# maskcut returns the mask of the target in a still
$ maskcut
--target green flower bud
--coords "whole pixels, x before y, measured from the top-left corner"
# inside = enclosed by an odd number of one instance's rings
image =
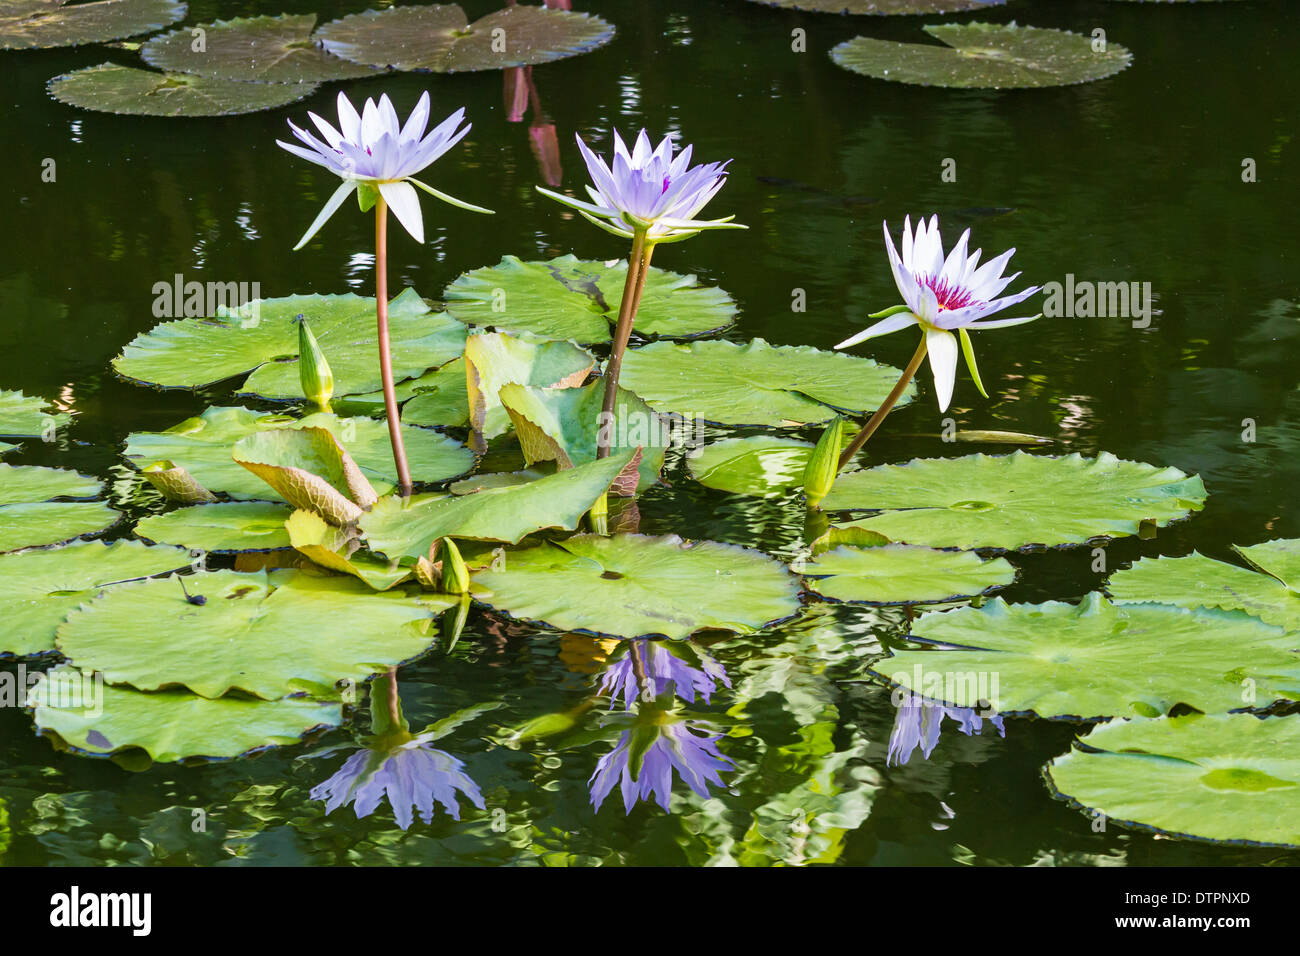
[[[445,536],[439,543],[437,553],[441,569],[441,592],[452,594],[463,594],[468,592],[470,584],[470,573],[459,550],[451,538]]]
[[[838,472],[838,460],[842,449],[844,426],[843,419],[837,415],[825,430],[810,457],[804,472],[804,488],[807,505],[811,508],[816,508],[831,491]]]
[[[316,404],[323,411],[329,411],[334,388],[333,373],[323,352],[311,331],[304,316],[300,313],[298,317],[299,331],[299,368],[301,388],[305,397]]]

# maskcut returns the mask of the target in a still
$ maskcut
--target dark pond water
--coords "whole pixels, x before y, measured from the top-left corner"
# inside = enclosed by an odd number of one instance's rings
[[[605,145],[612,130],[678,131],[702,159],[735,157],[730,181],[709,212],[736,214],[749,232],[709,234],[659,251],[655,263],[726,288],[743,308],[732,338],[829,347],[897,298],[883,254],[880,220],[938,211],[950,239],[967,224],[984,250],[1018,247],[1015,264],[1032,283],[1078,279],[1150,282],[1159,312],[1144,330],[1123,319],[1047,319],[985,338],[980,363],[992,399],[983,402],[962,374],[951,414],[960,427],[1017,430],[1060,438],[1069,451],[1110,453],[1201,473],[1212,495],[1204,512],[1148,541],[1122,540],[1109,548],[1112,567],[1148,553],[1227,555],[1229,546],[1300,534],[1294,487],[1300,476],[1300,321],[1296,215],[1300,87],[1295,11],[1286,3],[1151,4],[1017,0],[984,18],[1106,34],[1135,52],[1134,67],[1104,82],[1035,92],[963,92],[885,84],[837,69],[825,51],[856,34],[914,40],[919,24],[968,18],[859,18],[794,14],[738,0],[575,0],[618,25],[617,40],[595,53],[533,70],[543,114],[558,130],[566,189],[585,181],[572,135]],[[1294,853],[1173,841],[1117,828],[1093,833],[1088,817],[1049,796],[1039,768],[1067,748],[1078,726],[1013,718],[1004,738],[945,734],[931,760],[885,767],[893,714],[888,691],[861,676],[901,625],[897,613],[825,606],[768,633],[706,642],[733,682],[702,709],[734,718],[722,747],[737,766],[715,801],[701,801],[678,784],[671,813],[642,804],[625,817],[617,795],[593,813],[585,784],[606,745],[501,747],[503,729],[584,704],[610,645],[509,623],[475,608],[452,652],[436,651],[399,673],[404,711],[418,727],[472,703],[506,705],[444,741],[482,788],[488,810],[399,829],[387,804],[361,821],[347,808],[327,817],[307,793],[337,769],[341,757],[302,760],[306,748],[287,748],[229,764],[129,772],[109,762],[56,753],[20,709],[0,710],[0,844],[3,863],[748,863],[1165,865],[1295,863]],[[122,477],[121,442],[130,430],[165,428],[230,394],[160,393],[116,380],[108,365],[127,340],[153,326],[153,283],[171,278],[260,282],[263,293],[370,291],[368,219],[339,215],[317,249],[289,252],[335,182],[275,147],[289,116],[331,112],[333,84],[302,105],[239,118],[185,121],[138,119],[77,111],[46,99],[47,78],[126,53],[88,49],[0,55],[6,130],[0,172],[6,185],[0,247],[0,386],[55,397],[78,414],[65,441],[29,444],[6,460]],[[499,73],[454,76],[401,75],[346,85],[353,98],[388,91],[404,114],[427,87],[442,114],[464,104],[475,129],[463,147],[436,168],[441,189],[500,210],[490,221],[425,203],[427,246],[394,240],[392,280],[432,298],[459,273],[503,256],[618,258],[623,245],[539,197],[529,124],[507,122]],[[642,529],[784,551],[803,530],[800,503],[732,498],[691,483],[678,462],[642,503]],[[1086,549],[1011,557],[1022,573],[1008,600],[1074,599],[1098,586]],[[944,444],[927,377],[921,401],[897,413],[871,447],[874,462],[967,452]],[[261,13],[317,11],[322,20],[361,8],[328,0],[241,3],[196,0],[187,23]],[[788,822],[813,789],[833,793],[839,826],[805,841]],[[909,335],[882,338],[866,353],[901,367],[913,346]],[[791,52],[793,28],[807,29],[808,53]],[[43,158],[57,159],[57,182],[40,181]],[[806,290],[807,312],[791,312],[794,289]],[[1242,182],[1243,159],[1256,162],[1258,182]],[[1246,418],[1258,424],[1258,442],[1241,441]],[[193,810],[207,813],[207,832],[192,833]],[[956,182],[941,180],[945,159],[956,160]],[[466,2],[475,15],[496,4]],[[351,739],[337,730],[320,745]]]

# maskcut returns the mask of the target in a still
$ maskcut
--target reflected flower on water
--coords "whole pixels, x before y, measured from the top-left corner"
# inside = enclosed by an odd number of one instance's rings
[[[894,727],[890,737],[886,765],[902,765],[907,763],[918,747],[927,760],[936,747],[941,731],[941,725],[945,717],[957,722],[959,729],[968,736],[982,732],[984,717],[1005,737],[1003,719],[999,714],[983,715],[975,708],[953,706],[908,693],[897,704]]]
[[[626,653],[607,668],[601,680],[598,693],[610,695],[610,710],[622,699],[625,710],[631,710],[638,697],[648,696],[654,699],[666,693],[674,694],[689,704],[694,704],[697,693],[707,705],[719,682],[730,689],[731,682],[722,665],[706,652],[687,642],[669,643],[644,639],[628,642]],[[643,687],[636,673],[638,654],[643,663],[647,685]]]
[[[621,790],[626,814],[639,801],[653,797],[662,809],[668,810],[674,772],[699,796],[709,798],[709,784],[722,785],[720,772],[734,770],[735,764],[719,752],[716,743],[723,735],[709,733],[702,723],[671,715],[664,708],[655,705],[643,707],[634,724],[623,733],[613,751],[601,757],[589,782],[592,805],[597,811],[617,783]]]

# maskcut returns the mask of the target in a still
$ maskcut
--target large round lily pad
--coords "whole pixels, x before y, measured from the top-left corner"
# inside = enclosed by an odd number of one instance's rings
[[[946,45],[900,43],[859,36],[832,48],[831,59],[846,69],[872,77],[904,83],[955,88],[1034,88],[1076,84],[1098,80],[1119,72],[1129,66],[1133,58],[1127,48],[1109,42],[1096,51],[1091,37],[1058,30],[1007,24],[968,23],[924,26],[925,31]]]
[[[433,611],[445,609],[446,602],[431,604],[393,592],[379,593],[350,577],[317,577],[295,571],[249,573],[214,571],[120,585],[71,614],[58,630],[57,647],[79,668],[101,671],[107,681],[150,691],[183,685],[203,697],[216,698],[236,689],[267,700],[302,692],[324,695],[340,679],[360,680],[421,655],[430,646]]]
[[[740,438],[727,438],[704,446],[696,456],[687,460],[688,469],[693,477],[705,486],[730,493],[759,497],[781,497],[802,485],[806,466],[814,448],[812,443],[786,438],[762,435]]]
[[[570,254],[553,260],[524,262],[513,256],[505,256],[500,264],[464,273],[443,291],[447,313],[465,323],[591,344],[610,342],[620,308],[627,271],[626,260],[611,264],[580,260]],[[633,329],[646,337],[678,339],[692,338],[718,331],[734,323],[737,310],[733,299],[723,290],[699,285],[696,277],[650,268]]]
[[[842,474],[821,506],[826,510],[876,510],[884,513],[849,525],[879,532],[891,540],[937,547],[1016,549],[1030,545],[1077,545],[1098,538],[1137,534],[1144,523],[1162,527],[1202,508],[1207,494],[1199,476],[1189,476],[1178,469],[1122,460],[1106,452],[1092,460],[1076,454],[1064,457],[1038,456],[1019,451],[1007,456],[972,455],[953,459],[921,459]]]
[[[43,398],[25,395],[22,391],[0,390],[0,435],[12,437],[38,437],[46,435],[50,430],[65,426],[70,420],[69,414],[49,410],[49,402]]]
[[[913,626],[912,638],[929,644],[948,645],[950,649],[902,650],[872,666],[877,673],[926,697],[973,708],[984,697],[1001,713],[1033,712],[1043,717],[1080,720],[1117,716],[1158,716],[1181,704],[1209,713],[1261,707],[1278,698],[1300,698],[1300,659],[1295,636],[1239,611],[1192,610],[1152,604],[1117,606],[1093,592],[1078,606],[1056,601],[1035,605],[1009,605],[996,597],[982,607],[924,614]]]
[[[112,363],[118,373],[129,379],[166,388],[201,388],[252,371],[241,392],[272,399],[302,399],[298,365],[298,314],[305,316],[334,374],[336,395],[371,392],[381,388],[374,298],[347,295],[302,295],[256,300],[236,308],[183,299],[182,308],[198,315],[161,324],[132,340]],[[413,289],[407,289],[389,303],[389,319],[394,376],[398,380],[420,375],[428,369],[445,364],[464,352],[465,327],[442,314],[434,314]]]
[[[315,14],[242,17],[179,29],[151,39],[142,46],[140,53],[145,62],[159,69],[220,79],[277,83],[319,82],[368,76],[376,72],[373,68],[341,59],[323,50],[312,35],[316,20]],[[203,30],[203,50],[195,50],[194,30]]]
[[[232,758],[270,747],[296,744],[309,732],[342,724],[342,709],[340,703],[302,699],[262,701],[233,697],[211,700],[180,690],[149,693],[92,682],[90,676],[73,667],[59,666],[45,676],[30,695],[37,730],[86,755],[123,757],[125,752],[143,750],[153,762],[171,762],[193,758]]]
[[[106,62],[55,77],[46,86],[52,98],[68,105],[101,112],[132,115],[170,117],[200,117],[234,115],[278,108],[305,98],[318,88],[315,84],[274,84],[252,83],[175,73],[163,73]]]
[[[1045,770],[1049,784],[1059,796],[1105,816],[1109,822],[1185,837],[1217,841],[1300,847],[1300,716],[1262,719],[1249,715],[1192,715],[1154,720],[1115,721],[1099,726],[1080,741],[1082,747],[1052,761]]]
[[[101,482],[69,470],[32,466],[13,466],[0,464],[0,553],[22,548],[62,543],[84,535],[104,531],[118,520],[120,514],[101,501],[60,501],[51,499],[70,498],[83,499],[98,495],[103,489]]]
[[[137,524],[136,533],[139,537],[158,543],[182,546],[193,550],[213,553],[272,550],[291,547],[291,542],[284,524],[294,510],[284,505],[262,501],[225,502],[184,507],[162,514],[148,516]]]
[[[1007,0],[751,0],[765,5],[806,12],[820,12],[856,15],[915,15],[936,14],[982,10],[1005,3]]]
[[[878,407],[897,381],[901,371],[868,359],[802,346],[772,346],[760,338],[743,344],[717,340],[686,343],[658,342],[626,352],[619,384],[636,393],[657,411],[702,419],[712,423],[738,425],[792,426],[828,422],[840,409],[857,413]],[[909,401],[914,388],[911,384],[900,405]]]
[[[159,460],[169,460],[187,469],[204,487],[240,500],[282,500],[269,485],[234,460],[231,452],[236,442],[256,433],[287,428],[326,428],[349,453],[379,495],[391,490],[397,481],[386,423],[367,418],[341,418],[328,413],[316,413],[297,420],[285,415],[269,415],[242,407],[218,407],[207,408],[200,416],[188,419],[163,432],[136,432],[128,435],[124,455],[140,467]],[[427,429],[403,425],[403,434],[412,476],[417,482],[441,482],[461,475],[472,469],[475,457],[469,449],[449,437]]]
[[[186,4],[177,0],[100,0],[96,2],[65,5],[68,0],[0,0],[0,49],[29,49],[62,47],[104,42],[151,32],[181,20],[187,12]]]
[[[585,53],[610,41],[615,29],[598,16],[535,6],[507,6],[470,24],[463,10],[455,4],[399,7],[350,15],[323,25],[317,33],[327,51],[354,62],[406,71],[458,72],[534,65]]]
[[[108,544],[98,541],[79,541],[61,548],[30,550],[0,556],[0,618],[6,623],[0,640],[0,657],[28,657],[53,652],[56,628],[69,612],[110,584],[165,573],[184,568],[190,564],[188,552],[172,547],[148,547],[137,541],[122,540]]]
[[[474,576],[474,597],[517,618],[543,622],[559,629],[631,638],[657,635],[682,639],[701,629],[720,629],[750,634],[799,611],[798,584],[782,565],[754,550],[712,542],[687,542],[674,535],[656,537],[634,534],[581,535],[506,554],[504,570],[479,571]]]
[[[1015,569],[1003,558],[984,560],[969,551],[944,551],[915,546],[890,544],[870,548],[839,547],[818,556],[806,564],[803,572],[807,586],[816,593],[835,601],[874,604],[914,604],[942,602],[986,593],[1015,582]]]

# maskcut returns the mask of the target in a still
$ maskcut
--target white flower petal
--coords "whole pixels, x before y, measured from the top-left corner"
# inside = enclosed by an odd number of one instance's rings
[[[301,239],[294,248],[294,252],[303,247],[336,211],[342,204],[358,188],[358,183],[354,181],[344,181],[332,195]]]
[[[929,362],[933,376],[940,412],[946,411],[949,406],[954,388],[959,348],[957,338],[950,332],[939,330],[929,330],[926,335]]]
[[[834,346],[837,350],[847,348],[866,340],[894,332],[917,323],[916,317],[909,313],[899,313],[878,321],[869,327]]]
[[[344,138],[354,143],[359,141],[361,121],[358,112],[344,93],[340,92],[337,98],[337,105],[339,117],[339,127]]]
[[[378,184],[378,189],[398,220],[417,242],[423,245],[424,235],[422,216],[418,196],[414,187],[407,182],[386,182]]]

